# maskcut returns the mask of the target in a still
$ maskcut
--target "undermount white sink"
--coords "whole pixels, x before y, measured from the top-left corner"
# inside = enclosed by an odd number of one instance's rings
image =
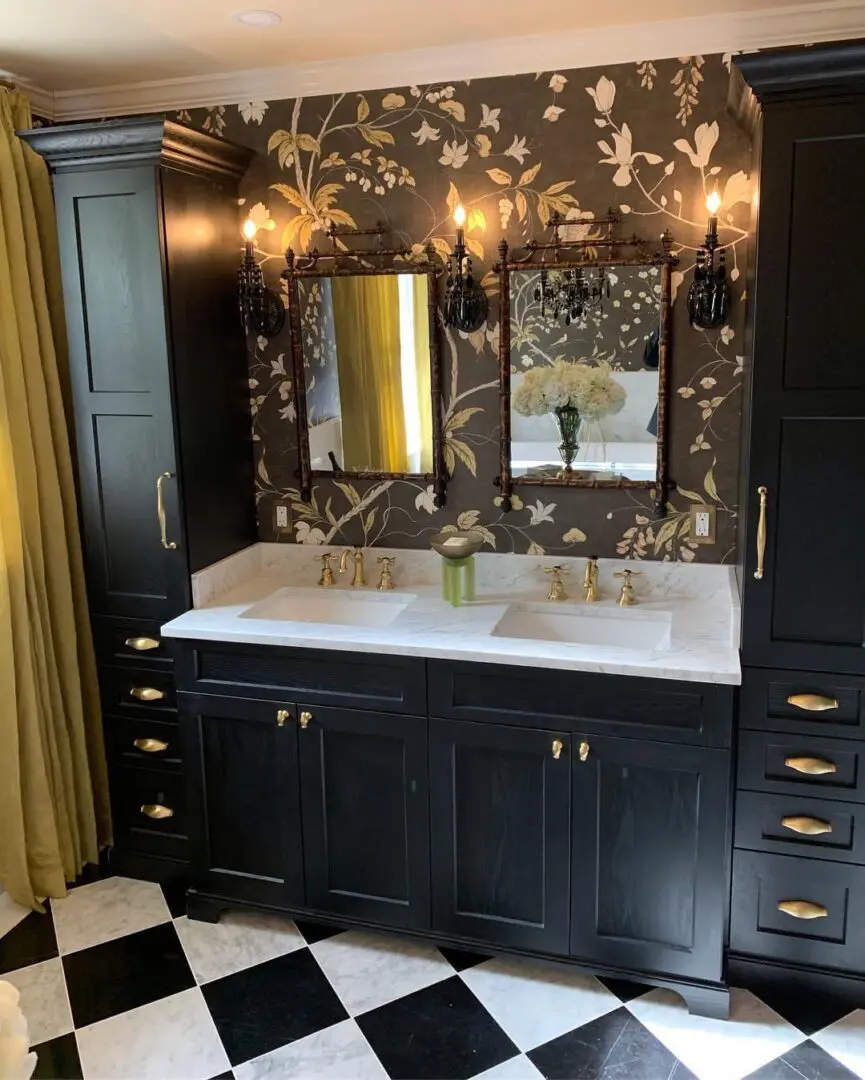
[[[562,643],[656,651],[670,649],[672,615],[668,612],[642,612],[633,608],[564,608],[552,603],[546,604],[512,604],[493,629],[494,636]]]
[[[274,593],[242,613],[241,618],[355,626],[382,627],[390,625],[416,597],[412,595],[374,592],[350,591],[329,592],[324,589],[285,588]]]

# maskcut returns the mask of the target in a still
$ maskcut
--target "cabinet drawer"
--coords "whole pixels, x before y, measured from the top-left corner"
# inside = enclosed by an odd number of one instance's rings
[[[648,738],[670,742],[729,747],[734,699],[734,687],[655,679],[560,671],[452,661],[429,661],[429,710],[431,716],[532,727],[564,728],[569,731]]]
[[[823,861],[736,850],[734,859],[731,929],[731,951],[761,957],[857,972],[865,970],[865,868]],[[792,914],[780,909],[781,904],[792,905]]]
[[[104,667],[99,672],[103,711],[114,716],[163,718],[176,721],[177,709],[174,677],[172,672],[141,667]]]
[[[812,734],[843,738],[865,738],[865,716],[862,691],[865,680],[850,677],[805,672],[794,675],[787,671],[771,671],[747,669],[743,672],[743,682],[740,695],[740,726],[749,729],[776,731],[792,734]]]
[[[234,645],[226,647],[212,643],[191,643],[183,642],[177,654],[178,680],[183,690],[224,697],[248,697],[281,701],[301,701],[307,704],[422,715],[426,712],[426,660],[395,656],[369,656],[352,652],[303,649],[256,645],[252,646]]]
[[[170,669],[173,665],[170,640],[161,638],[160,622],[146,620],[93,616],[91,620],[97,657],[101,664],[143,664],[155,668]]]
[[[177,770],[182,767],[182,754],[180,732],[177,724],[143,717],[124,717],[104,716],[103,723],[106,739],[106,748],[110,765],[130,765],[160,769]]]
[[[848,801],[865,801],[865,774],[862,767],[863,744],[855,741],[748,731],[742,731],[739,738],[738,785],[739,789],[828,798]],[[821,771],[802,771],[802,769],[825,770]]]
[[[736,800],[735,843],[737,847],[793,856],[806,856],[865,865],[865,808],[855,804],[796,796],[739,791]]]
[[[114,766],[110,773],[112,811],[114,820],[115,842],[118,846],[146,854],[183,859],[187,858],[187,821],[184,777],[176,771],[119,766]]]

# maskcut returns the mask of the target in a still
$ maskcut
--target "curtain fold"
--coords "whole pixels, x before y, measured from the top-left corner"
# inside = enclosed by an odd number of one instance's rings
[[[0,694],[0,882],[13,899],[35,908],[41,896],[61,896],[86,862],[97,862],[100,845],[110,842],[110,820],[98,690],[85,591],[68,427],[66,345],[54,210],[47,168],[41,158],[14,135],[15,129],[31,126],[29,102],[20,94],[0,88]]]
[[[417,275],[413,281],[414,319],[414,344],[416,364],[421,447],[420,473],[433,473],[433,456],[431,378],[430,328],[429,303],[429,283],[426,275]]]

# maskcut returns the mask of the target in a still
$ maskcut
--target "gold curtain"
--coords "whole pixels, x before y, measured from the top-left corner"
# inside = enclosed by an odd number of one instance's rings
[[[344,461],[339,464],[348,471],[406,472],[408,468],[402,390],[399,297],[397,276],[337,277],[332,279],[332,296],[340,391]]]
[[[97,681],[88,618],[64,395],[66,357],[55,219],[49,178],[44,161],[14,135],[15,129],[32,126],[29,103],[23,95],[0,88],[0,695],[0,882],[13,899],[35,908],[41,896],[64,896],[66,882],[75,879],[85,862],[97,862],[99,847],[111,839]]]
[[[415,354],[417,375],[418,405],[420,422],[421,450],[420,473],[431,473],[433,469],[430,338],[429,289],[427,275],[417,275],[413,281]]]

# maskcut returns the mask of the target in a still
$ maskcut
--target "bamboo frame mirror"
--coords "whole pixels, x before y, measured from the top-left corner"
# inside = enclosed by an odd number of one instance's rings
[[[295,385],[299,450],[299,486],[302,500],[309,501],[315,478],[414,479],[433,486],[437,506],[444,506],[447,477],[443,449],[443,417],[435,252],[429,248],[418,257],[408,249],[384,247],[384,229],[348,231],[332,227],[327,231],[333,250],[298,256],[290,249],[286,252],[289,333]],[[347,238],[375,236],[375,246],[349,249]]]
[[[502,240],[494,272],[498,275],[500,312],[500,473],[496,479],[504,509],[510,509],[515,485],[600,489],[653,489],[655,513],[664,517],[670,480],[668,468],[668,424],[671,346],[672,269],[678,261],[672,251],[673,237],[665,231],[656,249],[635,235],[622,240],[615,236],[620,219],[612,210],[604,219],[571,223],[555,216],[549,223],[551,240],[513,250]]]

